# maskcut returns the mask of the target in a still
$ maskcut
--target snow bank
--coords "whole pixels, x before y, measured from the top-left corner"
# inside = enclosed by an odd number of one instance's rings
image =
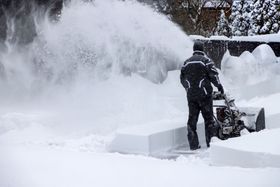
[[[109,151],[130,154],[138,154],[157,157],[162,158],[167,158],[172,156],[170,151],[180,148],[181,149],[188,149],[187,131],[186,118],[181,119],[161,120],[156,122],[146,123],[148,124],[124,128],[117,131],[115,136],[109,147]],[[197,132],[199,137],[199,141],[202,148],[206,148],[205,134],[203,120],[202,118],[199,118],[197,126]]]
[[[225,82],[226,87],[237,97],[242,97],[247,99],[252,97],[266,95],[279,92],[280,91],[280,87],[278,83],[280,80],[279,72],[280,74],[280,64],[274,53],[268,45],[264,44],[259,46],[251,53],[246,51],[239,57],[230,56],[229,53],[225,54],[221,64],[221,69]]]
[[[280,86],[279,82],[280,78],[279,74],[280,70],[280,66],[277,58],[272,50],[267,44],[258,46],[252,53],[246,51],[239,57],[230,56],[228,52],[224,57],[221,64],[222,80],[227,90],[233,97],[237,99],[236,103],[238,107],[264,107],[266,115],[266,128],[274,130],[266,130],[259,133],[254,133],[244,136],[227,140],[228,141],[215,142],[211,144],[210,157],[213,164],[225,166],[225,165],[247,167],[280,167],[280,144],[277,140],[280,134],[279,129],[274,129],[280,127],[279,119],[279,110],[280,102],[279,98]]]
[[[257,59],[259,63],[263,64],[267,64],[268,65],[272,63],[277,63],[277,57],[276,57],[274,52],[270,46],[266,44],[261,44],[263,45],[258,46],[252,53],[253,56]]]
[[[272,130],[265,130],[258,133],[253,133],[239,137],[240,138],[234,138],[224,141],[220,141],[212,143],[211,144],[210,154],[211,160],[214,165],[221,165],[225,166],[226,165],[246,167],[280,167],[280,141],[278,141],[280,134],[280,129],[274,129]]]
[[[118,130],[115,138],[109,148],[111,152],[117,152],[131,154],[139,154],[151,156],[166,152],[177,147],[182,146],[187,147],[187,128],[184,121],[175,122],[174,120],[168,122],[160,121],[156,123],[149,123],[144,125]]]

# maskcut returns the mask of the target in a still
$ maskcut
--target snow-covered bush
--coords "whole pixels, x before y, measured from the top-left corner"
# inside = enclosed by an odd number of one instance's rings
[[[246,36],[248,35],[248,31],[250,27],[250,17],[251,11],[250,6],[247,0],[242,0],[240,1],[234,1],[232,7],[232,13],[230,17],[231,27],[232,32],[231,30],[233,36]]]
[[[280,0],[254,0],[252,4],[253,12],[252,10],[251,21],[251,27],[249,33],[250,35],[263,34],[277,33],[279,31],[280,27],[280,12],[279,8]]]
[[[219,36],[223,35],[228,37],[232,35],[231,34],[228,20],[223,10],[221,10],[221,14],[220,17],[215,33],[215,35],[219,35]]]

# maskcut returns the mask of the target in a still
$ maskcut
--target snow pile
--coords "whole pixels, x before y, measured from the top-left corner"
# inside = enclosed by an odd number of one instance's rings
[[[265,130],[261,132],[249,134],[238,138],[233,138],[223,142],[219,141],[220,142],[211,143],[210,153],[212,164],[217,165],[224,165],[229,166],[227,165],[246,167],[280,167],[280,142],[278,141],[280,134],[280,129],[276,129],[272,130]]]
[[[239,57],[231,56],[227,53],[224,57],[221,68],[223,80],[222,80],[228,91],[231,94],[237,99],[236,106],[255,107],[264,107],[266,115],[266,128],[274,130],[268,130],[258,133],[254,133],[237,138],[226,140],[228,141],[215,142],[211,144],[210,156],[213,164],[218,165],[228,165],[246,167],[280,167],[280,154],[279,150],[280,146],[278,139],[280,133],[279,129],[273,129],[280,127],[279,122],[280,117],[279,108],[280,102],[279,98],[280,88],[279,84],[280,78],[279,74],[280,70],[279,60],[275,55],[271,48],[268,45],[264,44],[258,47],[251,53],[246,51]]]
[[[259,63],[266,64],[269,66],[269,64],[277,63],[277,57],[276,57],[274,52],[271,48],[271,47],[265,44],[258,46],[252,53],[254,57],[258,60]],[[275,72],[273,70],[274,69],[269,69],[271,70],[274,75]],[[277,73],[279,72],[276,72],[276,74]],[[279,71],[279,69],[277,70]]]
[[[245,98],[251,98],[258,95],[276,93],[280,91],[280,87],[278,83],[280,79],[279,72],[280,74],[280,65],[278,62],[278,60],[273,51],[268,45],[264,44],[259,46],[251,53],[246,51],[239,57],[230,56],[228,53],[223,58],[221,66],[221,70],[225,79],[227,87],[230,88],[233,93],[238,96],[242,95]],[[248,92],[248,87],[252,90]]]
[[[244,86],[245,85],[251,85],[265,81],[269,79],[273,79],[273,77],[280,73],[280,66],[277,62],[277,58],[272,49],[268,45],[264,44],[259,46],[251,53],[247,51],[243,52],[240,57],[234,57],[226,54],[221,64],[221,68],[222,72],[231,83],[234,84],[241,85],[242,82]]]

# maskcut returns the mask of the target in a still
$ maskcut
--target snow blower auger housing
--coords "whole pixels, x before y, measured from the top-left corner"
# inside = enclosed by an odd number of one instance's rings
[[[242,130],[246,129],[250,132],[260,131],[265,128],[265,115],[264,108],[243,107],[237,108],[234,102],[234,99],[229,98],[226,94],[222,94],[219,92],[214,92],[213,95],[214,118],[216,123],[217,131],[217,137],[223,140],[230,138],[240,136]]]

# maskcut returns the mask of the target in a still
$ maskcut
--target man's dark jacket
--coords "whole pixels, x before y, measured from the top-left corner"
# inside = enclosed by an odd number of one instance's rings
[[[206,56],[204,52],[200,51],[194,51],[193,56],[186,60],[181,70],[181,72],[180,79],[182,84],[186,90],[188,99],[199,99],[207,96],[211,97],[212,95],[213,87],[212,89],[211,83],[213,83],[218,89],[222,89],[222,86],[220,82],[218,77],[218,73],[211,59]]]

